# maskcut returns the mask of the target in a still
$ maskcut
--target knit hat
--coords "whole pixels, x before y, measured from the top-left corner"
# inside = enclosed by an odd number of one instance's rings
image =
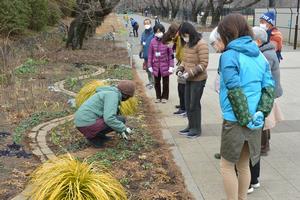
[[[274,26],[275,24],[275,15],[274,11],[270,11],[265,13],[259,18],[265,20],[266,21]]]
[[[117,87],[121,92],[122,93],[131,97],[133,97],[135,92],[135,83],[133,81],[129,80],[122,80],[118,83]]]

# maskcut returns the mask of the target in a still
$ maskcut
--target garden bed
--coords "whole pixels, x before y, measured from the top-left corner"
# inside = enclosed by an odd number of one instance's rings
[[[122,140],[115,133],[111,133],[112,139],[106,143],[102,148],[98,149],[91,147],[79,131],[74,126],[72,121],[62,125],[52,130],[48,135],[48,146],[58,155],[68,152],[70,152],[79,159],[88,159],[89,162],[98,162],[108,168],[111,172],[121,183],[126,188],[129,199],[139,200],[140,199],[164,199],[168,200],[173,199],[193,199],[187,191],[181,174],[173,160],[168,145],[163,141],[158,121],[156,120],[158,115],[154,109],[151,103],[146,96],[141,82],[135,77],[137,84],[137,96],[140,100],[139,107],[139,112],[133,116],[127,117],[127,125],[133,128],[134,132],[129,141]]]
[[[96,71],[100,64],[110,65],[117,64],[128,65],[127,50],[116,47],[117,42],[114,44],[108,41],[97,40],[92,38],[84,42],[84,50],[78,50],[74,51],[65,49],[61,34],[43,34],[43,40],[30,38],[31,49],[30,49],[26,38],[21,39],[15,47],[12,43],[11,48],[15,50],[15,54],[12,56],[10,66],[4,69],[4,73],[0,75],[0,136],[0,152],[4,152],[5,155],[0,156],[0,199],[5,200],[10,199],[15,196],[23,190],[28,180],[31,173],[40,163],[39,159],[32,155],[25,158],[21,156],[18,159],[19,152],[5,153],[11,149],[6,145],[11,145],[15,141],[20,141],[22,148],[26,153],[31,154],[31,150],[29,146],[29,140],[26,136],[30,129],[42,122],[48,121],[55,118],[65,116],[74,112],[67,103],[70,97],[59,92],[53,91],[53,86],[55,82],[62,80],[71,80],[75,77],[86,74],[90,74]],[[72,81],[68,81],[73,85]],[[9,134],[1,134],[2,132]]]

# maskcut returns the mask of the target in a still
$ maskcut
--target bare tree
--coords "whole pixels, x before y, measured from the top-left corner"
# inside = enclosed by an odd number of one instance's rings
[[[161,16],[164,17],[168,17],[169,11],[169,0],[157,0],[159,4],[160,12]],[[156,0],[152,0],[154,1]]]
[[[269,7],[274,8],[276,5],[276,1],[274,0],[269,0]]]
[[[176,16],[179,10],[181,2],[181,0],[169,0],[170,2],[171,10],[172,12],[171,17],[172,19],[176,18]]]
[[[248,8],[256,4],[262,0],[255,0],[247,1],[247,4],[243,3],[246,1],[238,0],[240,1],[235,1],[237,2],[233,8],[230,10],[235,11],[237,11],[242,10],[246,8]]]
[[[66,47],[70,44],[72,45],[72,49],[76,49],[77,47],[82,48],[83,43],[83,39],[86,37],[86,33],[89,32],[90,36],[94,34],[97,26],[101,25],[105,17],[110,13],[111,13],[114,8],[119,2],[121,0],[77,0],[76,17],[71,23],[68,33],[68,37]]]
[[[191,8],[191,13],[192,17],[191,20],[195,22],[197,21],[197,16],[203,7],[204,5],[204,0],[189,0],[189,1]]]
[[[205,0],[207,1],[203,4],[205,5],[203,17],[202,15],[201,20],[201,24],[204,26],[206,26],[207,18],[209,15],[211,11],[212,9],[213,11],[213,1],[211,0]]]
[[[250,7],[261,1],[262,0],[249,0],[245,5],[245,1],[241,0],[206,0],[205,5],[205,11],[203,17],[202,15],[201,21],[202,25],[206,25],[207,18],[211,12],[212,18],[211,26],[215,26],[219,23],[221,15],[224,10],[224,5],[228,4],[235,3],[235,6],[229,10],[232,11],[237,11],[245,9]]]

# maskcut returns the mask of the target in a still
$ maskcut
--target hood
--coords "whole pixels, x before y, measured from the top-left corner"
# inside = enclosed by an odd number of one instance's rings
[[[259,55],[260,51],[256,44],[255,44],[250,36],[244,36],[239,38],[238,38],[232,41],[227,45],[226,50],[234,50],[238,52],[242,53],[250,57],[256,57]]]
[[[263,52],[269,50],[275,50],[275,45],[271,43],[267,43],[263,45],[259,48],[261,52]]]

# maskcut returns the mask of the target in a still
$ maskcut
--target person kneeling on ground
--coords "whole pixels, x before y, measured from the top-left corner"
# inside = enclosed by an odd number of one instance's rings
[[[135,88],[135,82],[128,80],[121,80],[117,86],[104,86],[96,88],[96,93],[86,100],[78,109],[75,114],[75,118],[74,122],[77,128],[87,139],[94,147],[101,147],[102,144],[110,138],[105,135],[110,132],[114,131],[120,134],[123,138],[127,140],[129,136],[127,135],[131,133],[131,129],[125,125],[125,117],[118,115],[118,109],[121,101],[125,101],[130,98],[134,96]]]

